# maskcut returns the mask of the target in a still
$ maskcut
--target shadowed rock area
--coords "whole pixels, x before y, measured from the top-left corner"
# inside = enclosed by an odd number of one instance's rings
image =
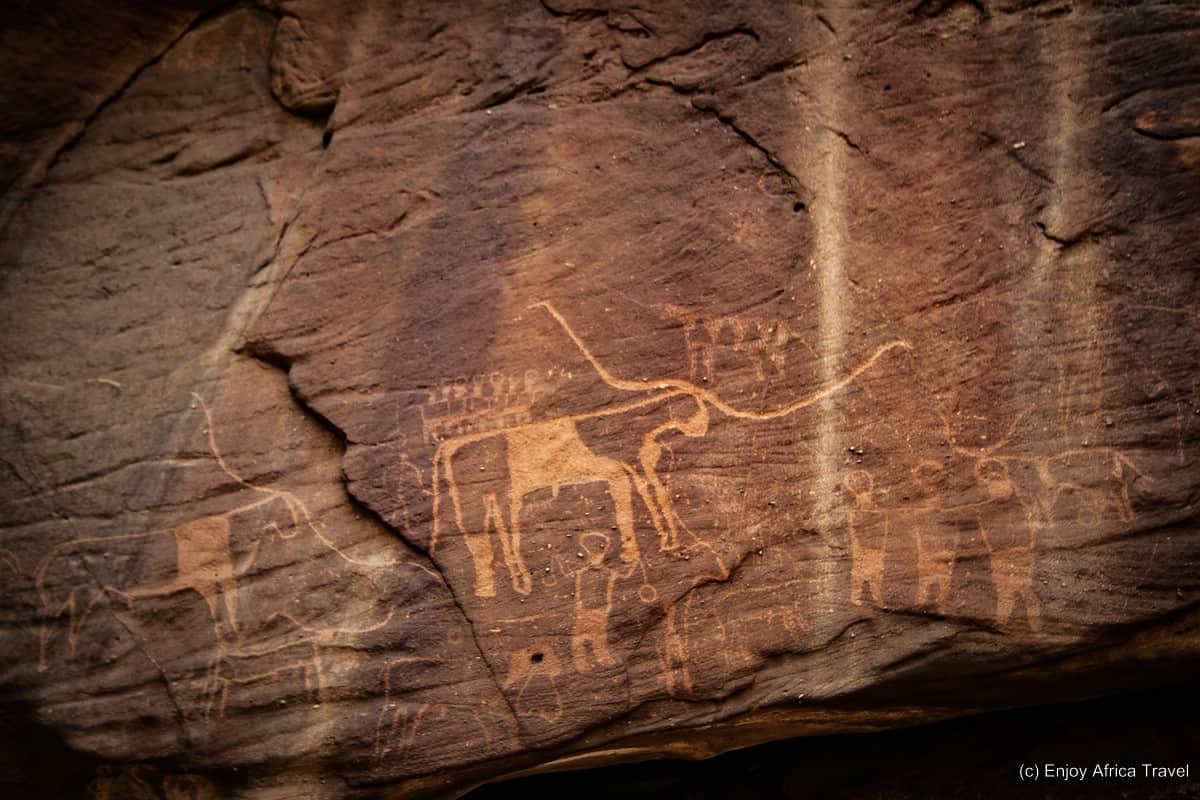
[[[601,800],[615,795],[634,798],[683,797],[692,800],[739,797],[917,800],[933,797],[949,800],[974,800],[991,797],[1046,798],[1191,798],[1200,794],[1197,778],[1158,778],[1146,774],[1142,764],[1186,764],[1195,754],[1196,693],[1193,684],[1176,686],[1100,700],[987,714],[912,729],[791,739],[732,752],[701,762],[658,761],[609,767],[582,773],[566,772],[534,776],[482,787],[466,796],[472,800],[518,796],[551,797],[565,794],[585,800]],[[1084,777],[1020,780],[1020,767],[1049,765],[1087,770]]]
[[[580,0],[161,3],[52,0],[11,4],[0,23],[0,438],[0,713],[37,754],[10,759],[33,784],[56,763],[82,764],[93,797],[452,797],[505,777],[663,757],[701,758],[781,738],[877,731],[1184,681],[1200,666],[1200,15],[1190,2],[1084,3],[1061,0],[745,3]]]

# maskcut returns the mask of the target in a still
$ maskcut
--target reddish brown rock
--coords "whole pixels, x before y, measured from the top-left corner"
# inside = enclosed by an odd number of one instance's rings
[[[91,27],[30,7],[10,34],[15,63],[59,24],[114,87],[75,83],[70,104],[43,104],[80,67],[61,55],[3,89],[28,152],[8,158],[1,327],[5,457],[0,464],[3,696],[14,712],[105,768],[92,792],[299,791],[314,796],[451,794],[506,775],[671,754],[698,757],[787,735],[876,729],[1111,690],[1137,665],[1137,682],[1151,687],[1196,667],[1195,621],[1200,420],[1196,17],[1186,3],[1152,2],[1130,11],[1054,3],[922,3],[912,9],[849,3],[782,10],[774,5],[553,3],[273,4],[134,12]]]

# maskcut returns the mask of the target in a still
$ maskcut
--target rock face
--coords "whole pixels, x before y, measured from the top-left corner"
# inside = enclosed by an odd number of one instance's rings
[[[782,736],[887,727],[1160,681],[1196,669],[1200,498],[1200,17],[1189,2],[1147,2],[1124,8],[1068,2],[772,3],[619,2],[349,3],[280,0],[255,5],[17,4],[4,31],[2,385],[0,676],[6,708],[107,768],[92,783],[95,796],[254,796],[299,787],[307,797],[451,795],[509,774],[674,754],[698,757]],[[152,785],[129,764],[165,770]]]

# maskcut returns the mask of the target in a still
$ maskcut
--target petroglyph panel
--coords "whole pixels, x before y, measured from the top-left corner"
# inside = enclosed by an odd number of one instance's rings
[[[1136,12],[1082,5],[662,3],[633,12],[604,1],[484,4],[289,3],[284,19],[243,6],[197,15],[123,9],[95,16],[112,63],[84,87],[72,72],[10,99],[14,118],[55,117],[47,129],[9,138],[31,146],[0,166],[14,180],[0,207],[0,677],[14,715],[109,769],[94,792],[166,791],[167,781],[129,764],[187,763],[222,780],[234,774],[279,778],[267,793],[450,795],[514,771],[664,754],[693,755],[785,735],[911,723],[1188,677],[1198,656],[1189,632],[1200,587],[1200,279],[1195,268],[1199,164],[1190,91],[1200,81],[1193,10],[1175,2],[1146,2]],[[76,38],[71,22],[34,18],[13,63],[49,64]],[[108,61],[80,45],[80,65]]]

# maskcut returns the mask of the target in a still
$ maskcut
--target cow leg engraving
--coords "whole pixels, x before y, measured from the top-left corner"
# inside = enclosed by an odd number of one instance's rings
[[[633,511],[632,494],[629,478],[619,463],[613,461],[607,479],[609,491],[614,503],[614,509],[621,537],[620,558],[625,563],[635,563],[641,558],[635,535]]]
[[[472,557],[475,575],[475,593],[477,597],[492,597],[496,595],[493,566],[494,552],[487,531],[486,519],[481,532],[472,532],[464,519],[461,500],[453,468],[453,459],[457,449],[452,447],[439,451],[434,460],[435,468],[433,481],[435,490],[434,501],[434,532],[430,546],[431,553],[436,547],[441,517],[439,505],[437,466],[441,465],[450,496],[457,528],[462,535]],[[501,517],[500,524],[504,523]]]
[[[521,532],[520,527],[521,499],[514,490],[510,495],[509,502],[511,525],[505,526],[503,514],[494,494],[490,494],[485,497],[486,519],[493,522],[501,542],[502,552],[509,570],[513,588],[521,594],[528,595],[532,589],[532,579],[521,555],[520,546]]]

